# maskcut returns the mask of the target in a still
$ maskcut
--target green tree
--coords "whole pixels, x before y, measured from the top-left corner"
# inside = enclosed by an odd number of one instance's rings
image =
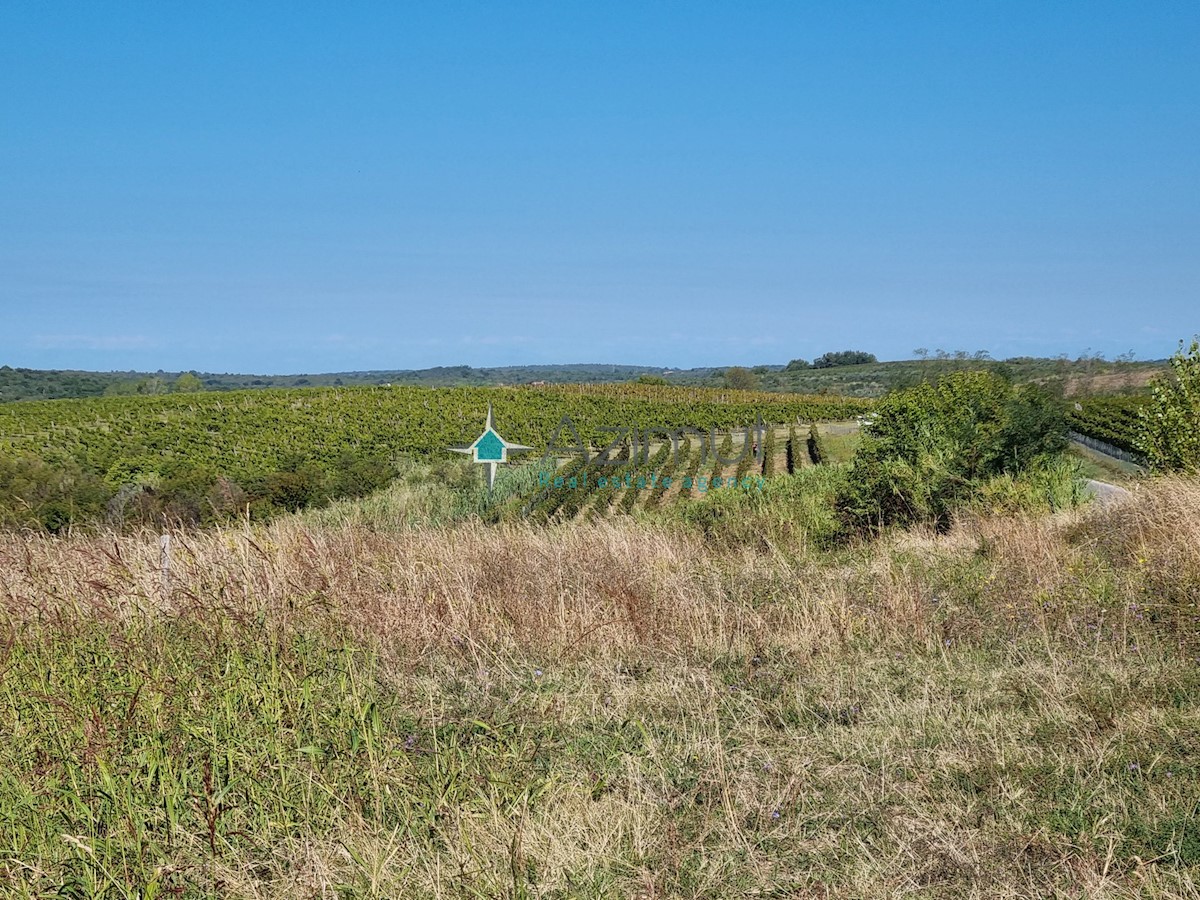
[[[864,351],[846,350],[838,352],[828,352],[814,360],[812,364],[812,368],[824,368],[875,363],[878,361],[875,355]]]
[[[743,390],[756,390],[759,386],[759,378],[751,371],[743,367],[734,366],[726,370],[725,375],[726,386],[732,389]]]
[[[199,392],[204,390],[204,382],[194,373],[188,372],[180,375],[174,382],[171,390],[176,393],[192,393]]]
[[[1141,412],[1141,426],[1137,444],[1153,468],[1160,471],[1200,471],[1200,339],[1194,339],[1186,351],[1182,342],[1170,362],[1171,373],[1156,380],[1152,386],[1152,400]]]

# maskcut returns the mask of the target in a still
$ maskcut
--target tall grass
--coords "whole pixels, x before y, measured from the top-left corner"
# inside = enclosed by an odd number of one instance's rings
[[[1101,509],[964,518],[947,534],[912,531],[823,555],[785,533],[767,543],[626,520],[546,529],[472,524],[387,531],[349,521],[294,519],[264,528],[176,536],[165,574],[156,535],[0,538],[0,892],[7,896],[156,897],[1113,897],[1195,898],[1200,890],[1200,622],[1200,482],[1174,479],[1137,487],[1129,502]]]
[[[312,528],[354,526],[385,531],[434,526],[445,526],[469,520],[494,521],[502,517],[514,517],[522,501],[537,493],[539,464],[535,461],[506,466],[498,470],[493,490],[488,491],[481,469],[466,459],[407,458],[400,461],[401,475],[389,486],[366,497],[334,501],[327,506],[308,510],[299,515],[298,521]]]

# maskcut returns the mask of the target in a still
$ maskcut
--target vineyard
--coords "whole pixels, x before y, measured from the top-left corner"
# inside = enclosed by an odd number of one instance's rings
[[[1110,444],[1131,453],[1138,453],[1137,436],[1139,432],[1140,412],[1149,398],[1140,396],[1102,396],[1083,400],[1069,414],[1069,424],[1074,431]]]
[[[337,496],[358,496],[387,482],[390,462],[399,454],[432,454],[469,443],[481,433],[489,403],[502,437],[544,452],[567,416],[575,432],[561,443],[574,444],[574,435],[594,449],[613,443],[612,429],[634,428],[657,435],[688,429],[721,434],[762,421],[774,425],[848,418],[865,412],[870,402],[845,398],[638,385],[598,385],[539,388],[467,388],[369,387],[256,391],[13,403],[0,406],[0,482],[16,460],[25,467],[10,471],[5,493],[32,507],[32,493],[54,500],[56,521],[77,518],[81,487],[89,478],[87,504],[107,504],[107,495],[139,485],[154,489],[159,498],[186,492],[195,517],[219,506],[226,513],[260,500],[263,511],[297,508]],[[670,460],[637,456],[620,467],[622,477],[650,469],[660,475],[677,467],[687,477],[723,477],[710,459],[702,460],[697,438]],[[578,487],[574,495],[546,501],[544,514],[557,516],[603,502]],[[659,503],[671,489],[654,484],[646,493],[650,503]]]
[[[168,469],[176,462],[213,468],[237,478],[275,469],[286,459],[298,457],[333,465],[345,451],[387,456],[399,452],[428,453],[471,442],[481,431],[489,402],[494,407],[497,426],[508,440],[544,449],[564,416],[569,416],[583,439],[598,447],[612,438],[600,429],[618,427],[724,430],[753,424],[757,416],[772,423],[848,418],[864,412],[867,402],[842,398],[628,385],[601,385],[534,389],[465,388],[429,389],[411,387],[289,390],[55,401],[13,404],[0,406],[0,453],[31,452],[46,458],[68,455],[92,471],[109,474],[119,482],[127,471]]]

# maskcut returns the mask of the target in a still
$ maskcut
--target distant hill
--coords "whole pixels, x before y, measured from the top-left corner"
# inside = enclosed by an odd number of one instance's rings
[[[778,369],[759,374],[759,389],[812,394],[826,392],[858,397],[877,397],[891,390],[905,388],[950,372],[982,369],[997,372],[1019,383],[1039,382],[1068,396],[1112,395],[1143,392],[1152,378],[1166,371],[1168,361],[1118,362],[1090,358],[1078,360],[1023,357],[1004,360],[948,359],[904,360],[816,369]]]
[[[585,363],[477,368],[464,365],[402,370],[376,370],[330,373],[275,375],[187,372],[93,372],[0,367],[0,402],[74,398],[108,395],[157,394],[172,393],[182,375],[195,375],[205,391],[226,391],[259,388],[285,388],[391,384],[438,387],[522,385],[539,382],[561,384],[629,382],[643,376],[666,377],[683,385],[719,384],[724,369],[700,368],[681,371],[659,367]]]
[[[185,372],[96,372],[0,367],[0,402],[88,397],[92,396],[171,393],[179,389],[225,391],[259,388],[283,388],[397,384],[436,387],[520,385],[542,382],[550,384],[614,383],[651,378],[678,385],[708,387],[725,386],[725,367],[674,369],[666,367],[587,363],[496,367],[446,366],[422,369],[357,371],[334,373],[275,375]],[[1165,370],[1166,361],[1113,362],[1092,358],[1074,360],[1025,357],[1005,360],[949,359],[903,360],[821,368],[789,367],[777,364],[755,366],[750,370],[762,390],[804,393],[829,393],[855,397],[877,397],[893,389],[905,387],[950,371],[985,369],[1001,372],[1020,382],[1038,381],[1061,389],[1068,396],[1141,392],[1151,378]]]

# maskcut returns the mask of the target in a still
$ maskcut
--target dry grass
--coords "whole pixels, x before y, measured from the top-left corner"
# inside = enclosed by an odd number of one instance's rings
[[[0,716],[12,738],[0,755],[0,880],[9,895],[160,896],[335,897],[1200,897],[1200,746],[1197,601],[1200,597],[1200,483],[1167,479],[1140,487],[1126,505],[1044,518],[975,518],[944,535],[909,533],[825,556],[789,548],[712,548],[698,536],[621,521],[545,529],[472,526],[381,534],[362,528],[279,523],[265,530],[175,535],[168,578],[163,577],[157,536],[0,537]]]
[[[1066,397],[1106,395],[1133,391],[1144,388],[1163,374],[1163,369],[1156,367],[1144,367],[1132,371],[1089,375],[1074,375],[1066,378],[1063,384],[1063,392]]]

